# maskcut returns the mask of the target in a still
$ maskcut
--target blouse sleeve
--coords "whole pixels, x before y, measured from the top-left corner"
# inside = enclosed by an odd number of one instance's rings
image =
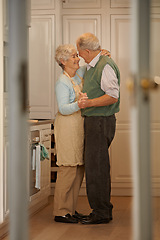
[[[56,97],[59,111],[62,115],[69,115],[73,113],[78,111],[80,108],[79,109],[77,100],[76,102],[70,102],[70,95],[71,91],[70,87],[63,82],[59,81],[56,84],[56,90],[55,88],[56,93]]]

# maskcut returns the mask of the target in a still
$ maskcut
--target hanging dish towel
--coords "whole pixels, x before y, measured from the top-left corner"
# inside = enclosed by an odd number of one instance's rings
[[[50,160],[49,159],[49,154],[46,148],[43,144],[40,144],[41,149],[40,160],[42,161],[46,159]]]

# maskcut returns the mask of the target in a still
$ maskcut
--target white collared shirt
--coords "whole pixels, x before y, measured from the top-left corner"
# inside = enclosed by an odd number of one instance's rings
[[[117,77],[114,71],[110,65],[108,64],[106,64],[102,72],[101,83],[101,89],[108,95],[117,99],[119,98],[119,86]],[[101,55],[101,53],[100,53],[88,64],[87,65],[87,72],[91,67],[95,67],[96,63],[98,62]]]

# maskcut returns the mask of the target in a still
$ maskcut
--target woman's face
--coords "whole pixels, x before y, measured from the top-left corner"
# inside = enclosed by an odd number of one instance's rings
[[[78,56],[77,51],[73,51],[71,55],[68,60],[63,62],[64,66],[64,70],[68,69],[68,68],[72,70],[76,70],[79,69],[79,64],[80,58]]]

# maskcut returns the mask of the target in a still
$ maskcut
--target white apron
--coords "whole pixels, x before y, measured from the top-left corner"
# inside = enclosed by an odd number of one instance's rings
[[[79,110],[80,111],[74,113],[70,115],[63,115],[58,112],[56,116],[54,127],[55,142],[57,157],[57,165],[60,166],[70,166],[83,165],[84,163],[83,158],[84,136],[84,120],[82,116],[81,115],[81,111]],[[70,79],[73,85],[76,97],[75,98],[75,102],[76,100],[77,102],[79,93],[82,89],[82,83],[79,85],[75,85],[74,81],[65,73]]]

